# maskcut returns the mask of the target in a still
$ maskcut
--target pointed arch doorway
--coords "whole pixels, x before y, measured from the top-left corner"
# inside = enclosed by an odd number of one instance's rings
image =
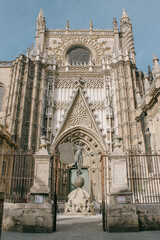
[[[87,156],[83,155],[83,163],[82,172],[86,185],[84,185],[84,189],[89,193],[93,202],[100,206],[102,203],[101,175],[101,153],[105,151],[105,148],[101,140],[97,134],[93,131],[84,127],[80,126],[76,126],[66,130],[61,134],[57,137],[53,143],[52,150],[56,150],[60,144],[71,142],[77,145],[79,141],[81,141],[86,152],[87,152]],[[73,190],[73,185],[75,174],[76,169],[68,164],[62,164],[60,161],[60,157],[59,154],[57,160],[56,158],[57,164],[58,174],[54,170],[53,176],[55,182],[55,177],[57,177],[56,190],[56,195],[54,201],[60,200],[67,201],[67,197],[69,193]],[[57,209],[55,209],[54,220],[55,224],[54,225],[54,232],[56,229],[56,215]],[[65,174],[65,182],[63,182],[64,178]]]
[[[84,172],[84,176],[87,183],[85,186],[84,186],[94,201],[99,202],[101,201],[101,188],[100,190],[101,177],[100,173],[101,167],[100,160],[101,152],[105,151],[103,144],[100,140],[98,135],[91,130],[81,126],[76,126],[65,131],[59,136],[57,138],[54,142],[53,149],[56,149],[60,144],[69,142],[73,141],[73,143],[77,144],[80,140],[82,143],[84,148],[87,153],[86,157],[83,153],[83,167],[82,171]],[[73,181],[72,174],[74,178],[75,172],[74,174],[75,169],[72,167],[68,166],[64,166],[67,171],[66,187],[65,191],[63,188],[63,192],[65,192],[67,196],[63,197],[67,197],[69,193],[69,191],[73,190],[71,186],[72,186],[72,182],[70,181]],[[60,195],[62,191],[59,188],[59,197],[62,198]]]

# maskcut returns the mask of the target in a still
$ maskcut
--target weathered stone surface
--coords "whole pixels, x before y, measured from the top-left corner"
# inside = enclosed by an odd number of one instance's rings
[[[139,204],[136,205],[138,217],[139,223],[139,229],[142,230],[146,231],[149,230],[159,230],[160,228],[160,204],[145,204],[141,205]]]
[[[52,205],[50,204],[44,203],[46,204],[39,204],[27,203],[25,207],[22,219],[22,223],[23,227],[22,231],[25,232],[52,232],[53,224]],[[32,221],[29,220],[32,218]]]
[[[132,232],[139,231],[138,218],[137,214],[136,213],[136,206],[131,204],[115,204],[113,205],[109,205],[108,209],[107,210],[107,230],[110,232]]]
[[[139,231],[138,222],[138,216],[134,215],[132,217],[127,215],[128,216],[118,216],[120,217],[115,216],[111,216],[107,217],[107,223],[108,225],[107,230],[110,232],[132,232]]]
[[[7,231],[28,232],[52,232],[53,220],[52,209],[52,205],[48,203],[42,204],[30,204],[32,203],[25,204],[21,204],[5,203],[4,209],[3,224],[3,231]]]

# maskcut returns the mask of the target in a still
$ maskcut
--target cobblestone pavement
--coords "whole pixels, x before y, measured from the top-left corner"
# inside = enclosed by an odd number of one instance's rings
[[[48,234],[24,233],[3,232],[2,234],[2,238],[1,240],[33,240],[105,240],[140,240],[160,240],[160,231],[147,231],[143,232],[127,233],[113,233],[103,232],[102,230],[101,215],[91,216],[83,217],[85,216],[66,216],[60,215],[62,216],[58,216],[57,227],[57,232],[49,233]]]

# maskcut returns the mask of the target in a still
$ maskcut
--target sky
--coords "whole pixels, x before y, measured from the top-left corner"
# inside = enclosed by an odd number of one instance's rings
[[[45,19],[46,17],[46,27],[50,29],[55,28],[65,28],[66,22],[69,19],[70,28],[89,28],[89,24],[91,19],[95,28],[101,28],[105,29],[109,28],[113,29],[113,18],[116,18],[119,26],[123,8],[125,8],[128,15],[132,23],[136,55],[137,68],[147,73],[148,65],[149,63],[152,67],[153,54],[156,54],[160,59],[160,0],[0,0],[0,61],[8,61],[13,60],[22,53],[25,54],[28,46],[31,46],[34,41],[36,29],[36,20],[41,8],[43,8]]]

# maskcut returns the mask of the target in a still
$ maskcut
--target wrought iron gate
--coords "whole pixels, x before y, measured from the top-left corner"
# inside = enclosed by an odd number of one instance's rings
[[[102,200],[102,221],[103,231],[106,231],[107,222],[106,219],[106,209],[109,202],[109,198],[108,198],[110,191],[110,185],[111,181],[110,172],[110,159],[108,154],[101,154],[101,159],[100,157],[101,165],[101,184]]]
[[[5,201],[8,202],[20,203],[21,202],[27,202],[27,196],[32,185],[33,185],[34,173],[34,164],[35,164],[33,156],[34,155],[30,152],[22,152],[18,151],[20,152],[0,152],[0,191],[4,192],[5,194]]]
[[[58,207],[58,200],[66,200],[68,195],[69,187],[68,183],[69,173],[69,169],[67,168],[67,164],[61,163],[60,161],[60,157],[58,153],[54,153],[51,159],[51,172],[50,176],[51,176],[50,180],[51,198],[53,201],[53,231],[56,231],[56,226]],[[68,188],[67,186],[68,184]]]
[[[53,231],[56,231],[56,227],[57,213],[57,201],[58,185],[58,176],[59,170],[58,172],[59,166],[59,155],[57,154],[53,154],[53,157],[51,159],[51,182],[50,180],[51,188],[51,199],[53,199]]]
[[[128,183],[129,187],[133,193],[133,203],[140,204],[153,204],[160,203],[160,155],[131,155],[127,157],[127,173]]]

